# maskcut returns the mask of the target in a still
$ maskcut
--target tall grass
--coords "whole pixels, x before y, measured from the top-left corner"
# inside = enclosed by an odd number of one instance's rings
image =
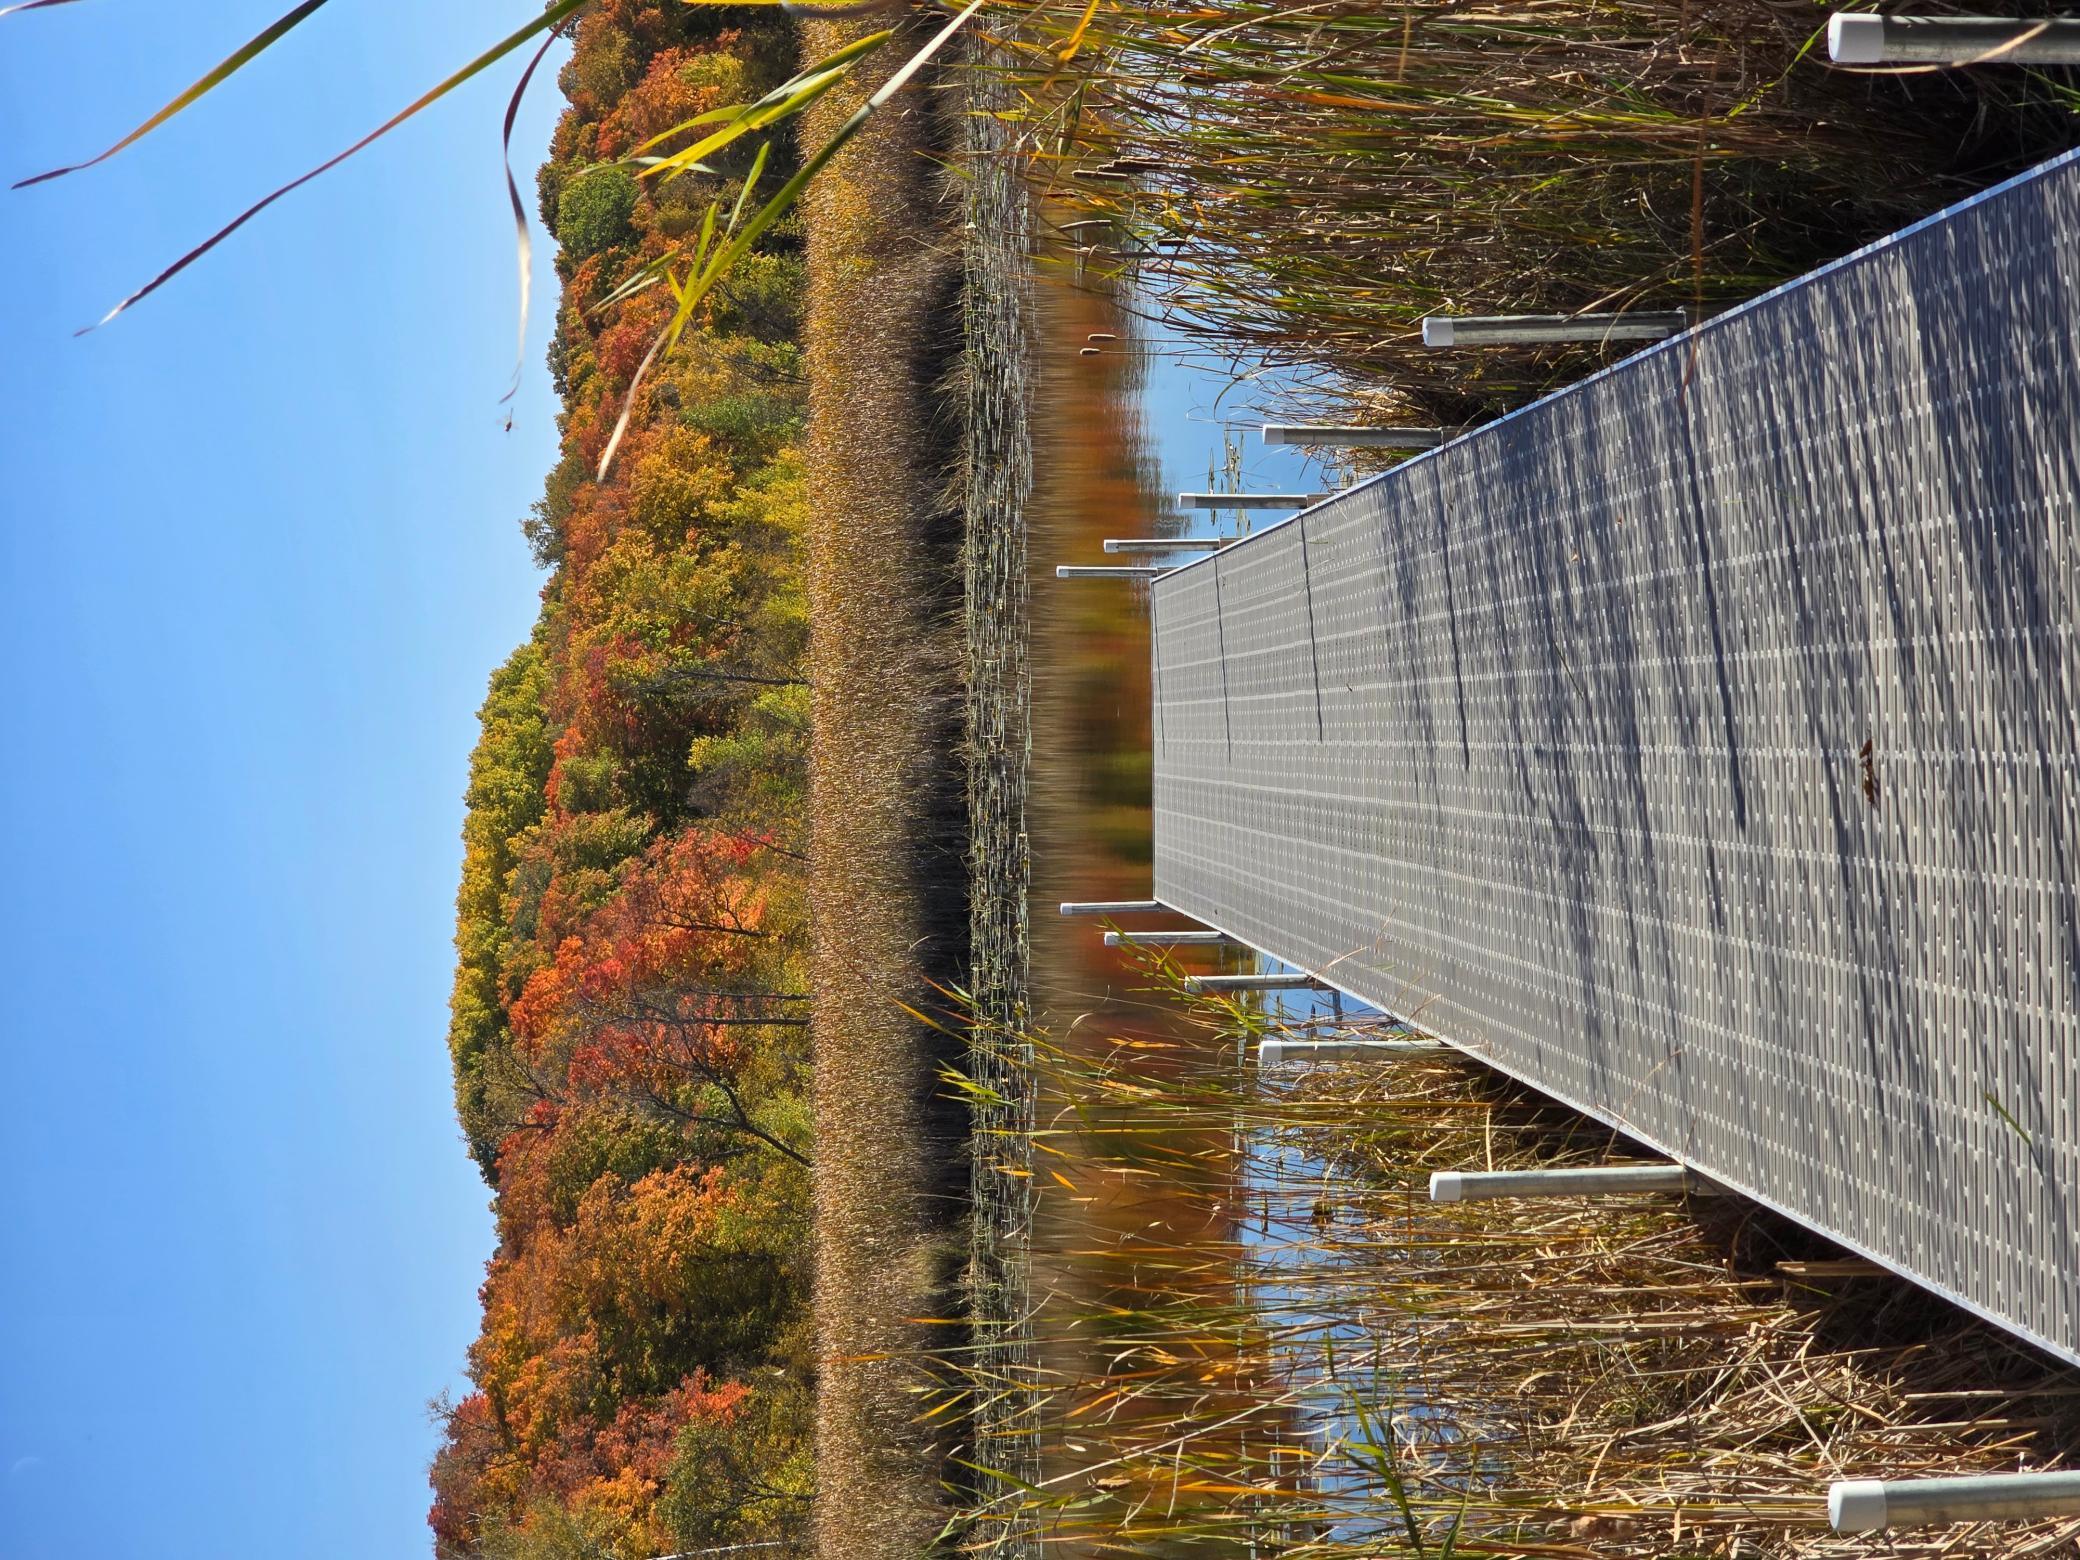
[[[1039,1472],[1005,1480],[955,1528],[963,1547],[985,1553],[1020,1530],[1067,1554],[1136,1555],[1715,1557],[2073,1553],[2080,1521],[1949,1529],[1887,1539],[1832,1535],[1823,1512],[1830,1478],[2041,1466],[2080,1452],[2080,1375],[1738,1199],[1429,1205],[1421,1189],[1430,1168],[1567,1164],[1624,1154],[1607,1130],[1449,1055],[1314,1070],[1277,1082],[1233,1065],[1236,1043],[1265,1020],[1239,1004],[1201,1007],[1204,1039],[1160,1041],[1126,1030],[1099,1053],[1036,1044],[1034,1091],[1051,1105],[1034,1131],[1043,1195],[1084,1209],[1034,1262],[1057,1280],[1035,1303],[1033,1362],[1025,1371],[975,1370],[956,1353],[916,1379],[917,1412],[936,1419],[1007,1402],[1037,1449]],[[1180,972],[1152,966],[1148,995],[1170,1001]]]
[[[1386,8],[1360,0],[1284,5],[1265,0],[1097,7],[1062,2],[1042,7],[1053,45],[1028,51],[1020,77],[1033,153],[1059,187],[1076,194],[1079,218],[1113,217],[1118,227],[1086,260],[1137,269],[1155,304],[1188,332],[1388,389],[1425,412],[1459,416],[1505,405],[1583,365],[1584,353],[1491,352],[1476,359],[1422,352],[1415,327],[1422,314],[1716,306],[1749,296],[2075,139],[2073,73],[1999,70],[1886,76],[1831,69],[1817,40],[1826,9],[1776,0],[1421,0]]]
[[[935,169],[957,127],[935,110],[943,92],[909,91],[867,121],[804,194],[809,286],[804,342],[810,413],[806,452],[811,516],[805,551],[811,616],[808,673],[813,686],[810,807],[818,1338],[817,1553],[916,1560],[945,1520],[941,1474],[948,1426],[911,1415],[903,1361],[937,1344],[940,1331],[925,1319],[955,1310],[964,1257],[960,1216],[966,1190],[965,1119],[934,1081],[952,1049],[939,1032],[907,1015],[965,974],[969,957],[961,758],[959,515],[946,496],[954,427],[938,389],[957,360],[959,267],[934,239],[959,224]],[[891,46],[863,62],[855,92],[886,81],[937,29],[923,15],[906,21]],[[835,93],[804,114],[806,140],[827,146],[860,111]],[[825,58],[860,35],[853,21],[815,21],[804,28],[807,52]]]

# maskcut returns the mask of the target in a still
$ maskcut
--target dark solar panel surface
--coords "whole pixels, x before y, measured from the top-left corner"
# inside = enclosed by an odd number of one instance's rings
[[[1156,896],[1389,1009],[2065,1355],[2080,1361],[2080,916],[2080,642],[2080,162],[2067,157],[1155,583]]]

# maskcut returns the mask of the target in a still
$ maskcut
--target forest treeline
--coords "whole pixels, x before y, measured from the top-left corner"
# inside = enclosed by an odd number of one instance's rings
[[[718,27],[714,11],[649,0],[603,0],[583,13],[560,83],[569,102],[539,177],[540,215],[558,242],[563,295],[550,358],[562,410],[561,458],[524,529],[548,576],[534,633],[493,676],[469,773],[450,1041],[461,1127],[495,1197],[497,1236],[464,1398],[440,1403],[446,1432],[432,1469],[435,1549],[446,1556],[642,1555],[793,1538],[805,1530],[810,1500],[809,1123],[801,839],[809,710],[804,645],[800,231],[783,222],[735,269],[695,327],[646,379],[609,479],[593,480],[633,377],[674,304],[664,285],[621,294],[645,263],[696,228],[724,180],[747,171],[727,151],[706,170],[657,181],[619,161],[653,135],[783,82],[795,64],[790,28],[778,21]]]

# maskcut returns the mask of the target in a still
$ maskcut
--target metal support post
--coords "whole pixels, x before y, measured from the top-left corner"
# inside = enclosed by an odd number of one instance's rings
[[[1689,328],[1688,316],[1680,311],[1476,317],[1430,316],[1421,321],[1423,342],[1428,348],[1561,343],[1590,343],[1660,340]]]
[[[1434,1172],[1430,1180],[1431,1201],[1441,1203],[1492,1199],[1597,1196],[1616,1194],[1705,1192],[1711,1184],[1680,1164],[1655,1164],[1626,1166],[1492,1172]]]
[[[1316,989],[1323,984],[1313,974],[1282,974],[1219,975],[1187,977],[1184,982],[1185,990],[1194,993],[1223,993],[1265,990]]]
[[[1449,1049],[1439,1041],[1420,1039],[1377,1040],[1344,1038],[1324,1040],[1304,1040],[1285,1038],[1266,1038],[1259,1043],[1258,1064],[1266,1067],[1298,1063],[1368,1060],[1385,1060],[1437,1055]]]
[[[1828,25],[1829,58],[1839,64],[1913,63],[1952,66],[1987,64],[2048,65],[2080,63],[2080,18],[2021,19],[1965,16],[1882,16],[1838,12]]]
[[[1298,425],[1267,424],[1262,427],[1262,441],[1268,445],[1297,445],[1344,448],[1377,448],[1407,450],[1424,450],[1438,447],[1449,435],[1448,429],[1432,427],[1376,427],[1302,424]]]
[[[1153,899],[1140,901],[1098,902],[1061,902],[1059,909],[1062,916],[1103,916],[1160,912],[1168,907]]]
[[[1904,1480],[1839,1480],[1829,1487],[1828,1512],[1834,1531],[1845,1533],[1956,1523],[2031,1519],[2080,1515],[2080,1470]]]
[[[1119,579],[1148,580],[1169,571],[1167,566],[1116,565],[1082,566],[1063,565],[1056,568],[1056,578],[1061,579]]]
[[[1216,537],[1176,537],[1172,538],[1111,538],[1103,541],[1103,550],[1107,553],[1152,553],[1174,551],[1215,551],[1225,545],[1224,539]]]
[[[1183,508],[1207,510],[1297,510],[1331,497],[1331,493],[1292,494],[1186,492],[1178,494],[1178,503]]]
[[[1178,930],[1160,931],[1107,932],[1103,936],[1104,945],[1109,947],[1132,946],[1222,946],[1241,947],[1248,946],[1218,931]]]

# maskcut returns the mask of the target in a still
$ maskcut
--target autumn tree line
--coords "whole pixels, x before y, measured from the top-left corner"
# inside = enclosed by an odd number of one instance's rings
[[[594,476],[647,349],[674,309],[668,285],[637,286],[647,264],[698,226],[724,180],[747,172],[727,151],[709,167],[660,180],[617,160],[670,127],[784,82],[796,63],[788,26],[658,0],[601,0],[581,14],[560,83],[568,102],[539,178],[540,215],[558,243],[563,294],[549,361],[561,399],[561,457],[524,529],[547,578],[535,630],[493,676],[470,769],[450,1037],[459,1117],[471,1151],[494,1192],[498,1243],[482,1289],[483,1327],[468,1356],[469,1393],[439,1405],[446,1431],[432,1470],[435,1551],[452,1557],[642,1556],[799,1538],[810,1511],[809,1109],[802,837],[809,702],[804,680],[801,231],[783,222],[734,270],[677,348],[645,377],[610,475]]]

